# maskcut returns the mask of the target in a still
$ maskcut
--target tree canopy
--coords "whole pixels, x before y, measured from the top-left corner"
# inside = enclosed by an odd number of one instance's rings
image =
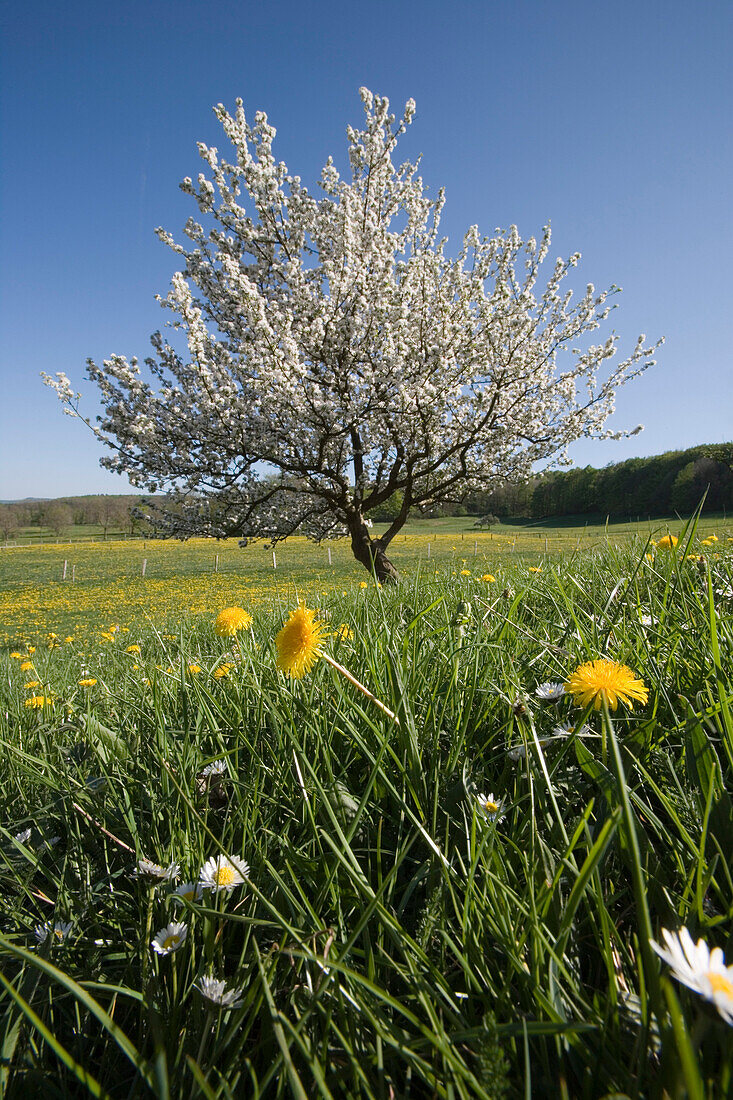
[[[394,163],[395,146],[415,115],[411,99],[398,123],[386,99],[361,88],[365,126],[348,130],[349,179],[343,178],[330,157],[322,171],[318,199],[273,154],[274,129],[261,111],[248,123],[240,99],[232,116],[221,104],[214,109],[235,152],[230,161],[202,143],[198,151],[209,171],[181,184],[200,212],[185,225],[185,246],[161,229],[157,234],[181,259],[163,306],[172,316],[172,331],[185,335],[185,354],[159,332],[151,337],[154,353],[144,365],[116,354],[99,366],[89,359],[87,372],[101,393],[103,413],[94,424],[80,413],[79,398],[65,375],[45,376],[72,415],[80,416],[113,451],[101,464],[128,476],[131,483],[152,492],[173,491],[176,504],[158,518],[167,533],[283,538],[297,531],[318,540],[348,531],[356,558],[383,580],[397,576],[385,552],[411,511],[529,475],[536,461],[565,461],[567,445],[580,437],[605,438],[633,434],[605,429],[618,387],[653,363],[644,335],[618,364],[615,333],[596,344],[587,338],[608,318],[617,287],[598,293],[591,283],[577,299],[562,284],[580,255],[556,260],[541,291],[537,283],[550,246],[550,228],[524,242],[514,226],[486,237],[470,226],[454,259],[446,254],[447,239],[438,235],[444,194],[429,199],[415,162]],[[399,502],[386,533],[374,538],[366,520],[393,498]]]

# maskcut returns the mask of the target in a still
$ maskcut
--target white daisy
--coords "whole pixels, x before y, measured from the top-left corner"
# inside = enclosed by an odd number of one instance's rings
[[[225,761],[221,760],[216,760],[203,768],[200,774],[202,777],[215,776],[225,774],[227,771],[227,767]]]
[[[151,942],[151,946],[156,953],[160,955],[167,955],[172,953],[179,949],[185,941],[188,933],[188,927],[185,923],[177,922],[171,922],[166,927],[159,930]]]
[[[669,965],[675,978],[714,1004],[719,1013],[728,1024],[733,1025],[733,965],[726,966],[722,950],[716,947],[711,951],[701,938],[695,945],[687,928],[683,927],[676,934],[662,928],[666,949],[657,944],[654,940],[650,940],[651,946]]]
[[[188,901],[193,902],[199,901],[204,893],[202,887],[199,883],[191,882],[186,882],[176,888],[172,896],[178,898]]]
[[[565,692],[564,684],[556,682],[546,682],[535,687],[535,695],[544,702],[556,702],[561,699]]]
[[[246,861],[235,856],[225,856],[221,855],[209,859],[200,870],[199,883],[202,888],[218,891],[223,890],[231,891],[234,887],[242,884],[249,877],[249,867]]]
[[[227,989],[225,981],[203,976],[194,985],[199,991],[212,1005],[222,1009],[234,1009],[240,1007],[243,1003],[242,997],[244,992],[242,988]]]
[[[50,936],[53,943],[62,942],[69,936],[72,926],[72,922],[66,922],[56,921],[52,925],[50,921],[35,926],[34,933],[38,944],[45,943]]]
[[[166,867],[164,867],[142,857],[138,862],[135,873],[137,877],[153,881],[164,882],[172,882],[177,878],[181,868],[177,862],[173,862]]]
[[[477,809],[480,815],[486,820],[490,822],[500,822],[506,816],[500,813],[504,802],[495,800],[493,793],[488,795],[476,795]]]
[[[649,628],[653,626],[653,619],[651,615],[647,614],[641,614],[639,620],[641,625],[646,628]]]
[[[20,843],[24,844],[30,839],[31,833],[31,828],[28,828],[16,834],[14,839]]]
[[[553,729],[552,734],[553,738],[568,738],[574,731],[575,727],[570,723],[565,723],[557,726]],[[577,736],[582,737],[593,736],[592,730],[587,724],[583,724],[577,731]]]

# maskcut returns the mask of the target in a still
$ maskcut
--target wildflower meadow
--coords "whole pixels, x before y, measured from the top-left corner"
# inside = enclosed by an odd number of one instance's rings
[[[205,556],[206,569],[182,567],[174,580],[159,565],[175,544],[96,547],[13,548],[3,552],[2,814],[0,824],[0,1097],[374,1098],[719,1098],[733,1095],[733,684],[733,530],[722,521],[704,532],[695,519],[617,544],[605,537],[567,539],[563,546],[454,532],[395,551],[402,583],[382,586],[336,547],[307,572],[288,560],[286,543],[276,564],[261,545],[231,551],[214,542],[176,550]],[[133,565],[111,581],[108,563],[125,552]]]

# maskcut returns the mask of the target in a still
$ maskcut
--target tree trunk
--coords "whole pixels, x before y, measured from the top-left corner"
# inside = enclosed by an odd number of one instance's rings
[[[385,549],[380,539],[372,539],[366,526],[361,516],[355,516],[349,522],[352,550],[356,559],[363,565],[370,574],[376,575],[376,579],[383,584],[393,584],[399,582],[399,575],[396,569],[385,553]]]

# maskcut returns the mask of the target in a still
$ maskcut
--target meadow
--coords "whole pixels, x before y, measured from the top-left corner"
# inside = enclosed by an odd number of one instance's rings
[[[733,683],[733,531],[724,519],[606,533],[605,528],[476,532],[468,521],[411,530],[393,546],[402,584],[379,588],[352,559],[346,542],[318,549],[294,539],[274,551],[214,542],[69,544],[3,550],[0,888],[0,1096],[444,1098],[557,1097],[724,1097],[733,1095],[733,974],[702,947],[687,972],[669,965],[651,946],[682,927],[733,962]],[[280,630],[300,600],[314,610],[324,637],[303,677],[290,676]],[[217,633],[217,615],[231,606],[246,611],[235,634]]]

